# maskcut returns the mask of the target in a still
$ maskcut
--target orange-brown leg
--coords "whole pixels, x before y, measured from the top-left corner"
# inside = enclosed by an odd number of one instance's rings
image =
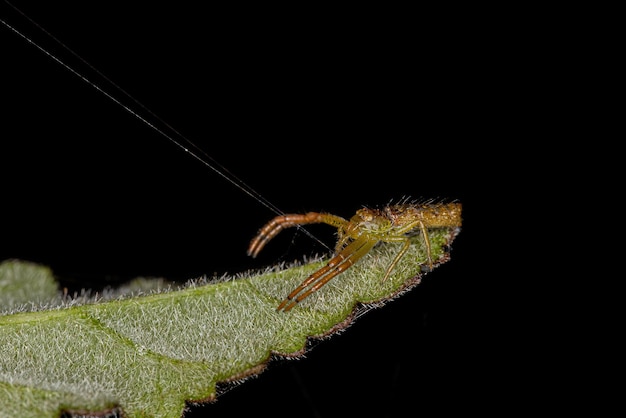
[[[360,237],[346,246],[343,250],[329,261],[325,266],[308,277],[283,300],[277,308],[278,311],[282,310],[287,311],[291,310],[294,306],[314,292],[318,290],[333,278],[347,269],[366,254],[378,241]]]
[[[316,223],[325,223],[339,228],[346,224],[348,221],[338,216],[322,213],[310,212],[305,214],[288,214],[275,217],[263,227],[259,230],[258,234],[254,237],[249,246],[247,254],[255,258],[264,246],[283,229],[300,225]]]

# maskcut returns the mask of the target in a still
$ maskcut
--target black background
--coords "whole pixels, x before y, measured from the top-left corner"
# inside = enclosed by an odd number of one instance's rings
[[[245,255],[248,241],[274,213],[129,112],[124,105],[179,142],[187,139],[208,155],[203,159],[236,177],[284,212],[326,211],[349,218],[359,206],[381,206],[405,197],[458,199],[464,206],[464,226],[453,246],[451,260],[425,277],[423,284],[384,307],[370,312],[341,334],[315,345],[302,360],[272,363],[266,372],[221,395],[216,403],[192,410],[187,416],[238,416],[248,412],[316,417],[337,416],[340,411],[364,417],[417,415],[435,408],[441,413],[451,409],[480,412],[493,408],[492,398],[507,392],[493,366],[499,350],[485,339],[499,330],[491,328],[480,264],[481,226],[476,221],[486,185],[493,181],[486,152],[494,147],[494,116],[500,111],[497,50],[485,49],[484,39],[492,36],[462,19],[451,22],[448,16],[412,16],[401,10],[388,15],[374,11],[207,9],[203,6],[145,6],[91,2],[68,6],[56,4],[24,7],[22,11],[79,56],[81,60],[5,4],[6,21],[121,103],[115,102],[5,26],[1,28],[4,113],[0,149],[2,235],[0,259],[19,258],[49,265],[65,287],[76,290],[114,285],[137,276],[155,276],[180,281],[204,275],[240,272],[327,251],[302,233],[284,232],[254,261]],[[307,228],[328,245],[333,246],[333,228],[323,225]],[[124,91],[150,110],[155,117],[125,95]],[[497,368],[506,370],[511,359],[503,359]]]

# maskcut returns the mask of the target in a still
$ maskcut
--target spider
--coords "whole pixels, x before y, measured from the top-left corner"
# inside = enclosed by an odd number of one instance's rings
[[[353,265],[364,256],[379,242],[400,242],[404,244],[386,270],[381,282],[386,281],[394,268],[410,247],[409,233],[419,230],[423,236],[427,253],[428,265],[432,269],[431,247],[427,232],[429,228],[461,227],[461,203],[436,203],[428,202],[426,203],[406,203],[387,206],[381,209],[360,208],[350,220],[328,213],[311,212],[303,214],[288,214],[277,216],[261,228],[250,244],[247,253],[254,258],[269,241],[283,229],[306,224],[323,223],[337,228],[338,241],[335,247],[335,254],[326,265],[309,276],[278,305],[277,311],[289,311],[297,304],[318,290],[332,279]]]

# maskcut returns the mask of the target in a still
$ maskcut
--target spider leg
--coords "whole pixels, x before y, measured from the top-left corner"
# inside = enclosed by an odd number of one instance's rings
[[[431,255],[431,247],[429,238],[426,226],[424,224],[421,220],[419,224],[424,240],[426,248],[427,253],[427,257],[430,270],[434,269],[433,268],[433,263]]]
[[[404,241],[404,244],[402,248],[395,257],[386,270],[382,280],[383,283],[387,280],[390,275],[392,271],[400,260],[408,250],[410,246],[410,241],[408,238],[404,237],[402,241]]]
[[[419,227],[423,237],[426,249],[429,267],[432,271],[433,265],[431,254],[431,246],[428,234],[428,231],[423,221],[418,220],[413,222],[402,228],[397,232],[402,233],[406,233],[417,227]],[[401,251],[402,255],[408,248],[404,248],[409,244],[405,244],[405,246]],[[393,265],[395,265],[398,260],[394,260]]]
[[[403,236],[401,237],[389,238],[384,241],[387,242],[392,242],[401,241],[405,243],[392,262],[387,268],[382,280],[383,283],[387,280],[393,270],[400,260],[408,250],[410,246],[410,242],[409,238]],[[417,226],[419,226],[424,239],[425,245],[426,247],[428,263],[431,270],[432,270],[433,266],[431,254],[431,248],[430,241],[428,236],[427,229],[422,221],[415,221],[399,231],[403,233],[409,231]]]
[[[283,229],[300,225],[316,223],[324,223],[339,228],[343,227],[348,221],[338,216],[324,213],[312,212],[304,214],[288,214],[275,217],[259,230],[258,234],[252,240],[248,248],[247,254],[255,258],[264,246]]]
[[[327,263],[327,265],[312,274],[306,279],[285,298],[277,308],[277,311],[283,310],[286,312],[292,309],[298,303],[310,295],[318,290],[333,278],[347,269],[371,250],[371,248],[379,241],[360,237],[347,246]]]

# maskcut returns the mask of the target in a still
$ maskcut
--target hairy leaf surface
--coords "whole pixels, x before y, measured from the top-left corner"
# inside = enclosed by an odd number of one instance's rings
[[[413,244],[386,282],[380,282],[385,270],[400,249],[400,244],[380,244],[352,267],[332,280],[289,312],[277,312],[276,308],[282,299],[310,274],[324,265],[324,260],[206,283],[195,281],[182,288],[100,301],[66,301],[59,295],[52,271],[46,267],[11,259],[0,264],[1,315],[0,323],[0,417],[58,417],[63,413],[114,416],[123,412],[129,417],[181,417],[188,402],[209,402],[218,396],[217,385],[223,382],[238,381],[262,371],[273,357],[296,356],[304,354],[307,339],[330,335],[347,326],[363,312],[392,299],[420,282],[427,259],[423,238],[418,235],[411,238]],[[429,231],[434,267],[448,261],[449,246],[459,232],[459,228],[442,228]],[[26,294],[37,296],[31,305],[24,305]]]

